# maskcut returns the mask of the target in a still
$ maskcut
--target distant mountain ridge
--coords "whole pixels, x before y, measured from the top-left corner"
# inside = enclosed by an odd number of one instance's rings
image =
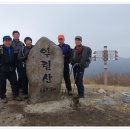
[[[108,72],[122,74],[130,74],[130,58],[119,58],[119,60],[115,61],[108,61]],[[85,76],[90,76],[99,74],[103,72],[104,70],[104,65],[103,61],[92,61],[88,69],[85,70]]]

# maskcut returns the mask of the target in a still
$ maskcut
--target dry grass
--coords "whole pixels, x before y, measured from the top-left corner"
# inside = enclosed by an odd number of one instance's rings
[[[126,75],[128,74],[122,75],[118,74],[114,74],[108,73],[108,85],[112,85],[123,86],[130,86],[130,74]],[[104,84],[104,78],[103,73],[95,76],[85,77],[84,79],[84,83],[87,84]]]
[[[107,86],[94,84],[89,84],[84,86],[87,88],[90,88],[96,90],[100,89],[101,88],[105,90],[110,93],[119,93],[126,92],[130,92],[130,87],[129,86],[123,87],[125,86],[117,86],[111,85]]]

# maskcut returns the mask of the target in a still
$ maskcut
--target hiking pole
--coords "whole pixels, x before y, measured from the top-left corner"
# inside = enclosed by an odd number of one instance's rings
[[[73,70],[74,67],[72,65],[69,73],[69,75],[70,77]],[[65,88],[64,96],[64,98],[67,91],[67,88]]]
[[[73,66],[71,66],[70,73],[69,72],[70,76],[73,70]]]
[[[78,73],[78,69],[77,67],[74,75],[74,85],[72,90],[73,94],[73,97],[71,99],[71,104],[70,104],[73,108],[74,110],[78,110],[79,99],[78,96],[74,96],[74,93],[76,85],[76,80]],[[72,66],[72,70],[73,69],[77,66],[77,62],[76,64],[73,65],[75,66]]]
[[[64,92],[63,88],[63,84],[62,86],[62,90],[61,90],[63,97],[64,100],[65,96],[65,95],[67,91],[67,89],[66,87]],[[73,69],[73,65],[70,70],[69,75],[71,75]]]
[[[74,86],[72,90],[73,94],[75,89],[76,83],[77,73],[78,67],[76,70],[76,74],[74,76]],[[72,71],[77,65],[77,63],[75,63],[73,67],[72,65]]]
[[[76,83],[75,81],[77,76],[77,71],[76,70],[76,75],[74,77],[74,86],[72,90],[73,94],[75,89]],[[65,88],[65,93],[63,90],[63,84],[62,86],[62,90],[61,90],[63,97],[64,98],[67,91],[67,88]],[[77,63],[73,65],[70,70],[69,74],[70,76],[73,70],[77,64]]]
[[[74,86],[72,92],[74,93],[76,86],[76,82],[77,74],[77,70],[76,68],[76,73],[74,77]]]

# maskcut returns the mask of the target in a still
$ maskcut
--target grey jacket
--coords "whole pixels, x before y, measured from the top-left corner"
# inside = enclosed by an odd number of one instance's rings
[[[21,49],[21,48],[25,46],[23,42],[19,41],[17,41],[13,40],[12,42],[12,46],[14,50],[14,53],[17,54],[18,54]]]
[[[71,59],[71,64],[73,65],[77,63],[81,64],[80,65],[81,69],[84,69],[88,67],[91,62],[92,52],[91,48],[86,46],[82,46],[84,45],[81,46],[83,50],[82,52],[83,53],[79,55],[78,53],[77,55],[76,48],[73,49]]]

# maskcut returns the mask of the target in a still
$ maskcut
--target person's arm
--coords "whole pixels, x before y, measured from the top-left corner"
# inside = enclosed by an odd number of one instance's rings
[[[88,57],[87,61],[90,65],[92,57],[92,52],[91,48],[88,47],[87,49],[88,51],[87,50],[88,56]]]
[[[86,67],[84,68],[88,67],[91,62],[92,52],[91,48],[87,47],[84,47],[83,50],[81,62],[80,61],[81,66]]]
[[[71,55],[70,62],[72,66],[75,64],[75,52],[76,54],[75,49],[72,49],[71,51]]]
[[[0,68],[2,65],[2,57],[3,51],[3,47],[4,46],[0,45]]]
[[[68,56],[67,56],[69,64],[71,61],[72,55],[72,51],[73,51],[71,47],[68,45]]]
[[[26,60],[28,58],[24,55],[23,54],[23,50],[21,49],[18,54],[18,57],[17,57],[19,61],[23,61],[22,62]]]

